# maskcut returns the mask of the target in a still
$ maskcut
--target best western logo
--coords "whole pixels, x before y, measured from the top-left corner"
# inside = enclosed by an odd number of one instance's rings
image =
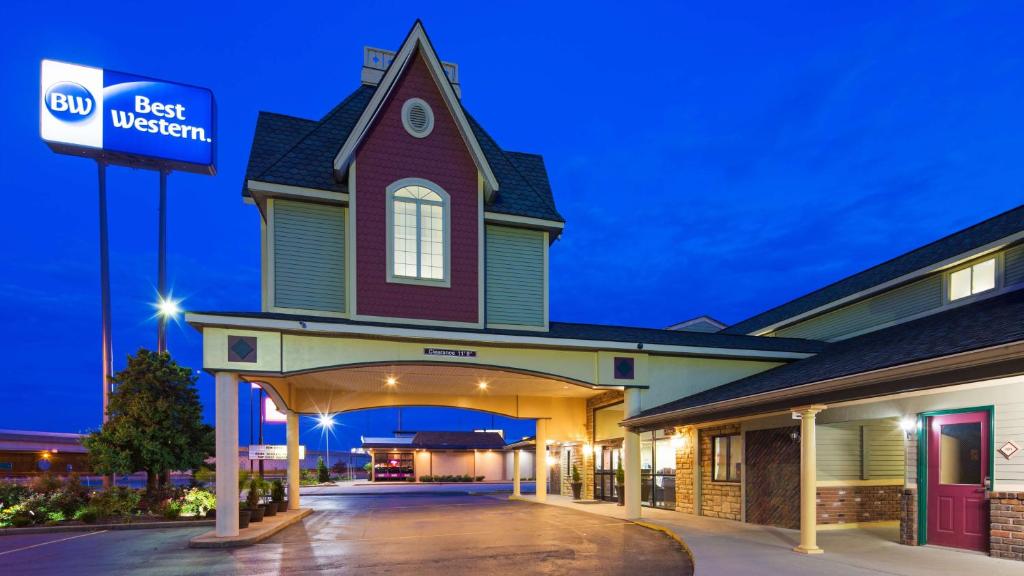
[[[212,141],[206,134],[205,128],[167,120],[186,120],[185,107],[180,104],[153,102],[146,96],[134,95],[134,111],[110,110],[114,127],[128,129],[186,139],[197,140],[208,142]],[[144,115],[154,116],[156,118],[148,118]]]
[[[48,110],[53,116],[59,120],[67,122],[79,122],[86,119],[92,115],[96,107],[96,103],[91,93],[84,87],[74,82],[65,81],[54,84],[48,88],[45,94],[45,103]]]

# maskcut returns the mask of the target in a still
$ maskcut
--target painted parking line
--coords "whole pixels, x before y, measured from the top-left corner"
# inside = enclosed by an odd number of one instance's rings
[[[107,530],[103,530],[101,531],[89,532],[69,537],[52,540],[6,551],[0,552],[0,556],[31,549],[47,545],[66,541],[93,535],[107,532]]]

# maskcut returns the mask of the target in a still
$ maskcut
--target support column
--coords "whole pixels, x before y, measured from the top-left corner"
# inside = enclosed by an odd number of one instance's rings
[[[546,502],[548,473],[547,454],[547,436],[548,420],[540,418],[536,419],[535,445],[536,449],[535,462],[535,489],[536,501],[541,503]]]
[[[801,448],[800,498],[800,544],[793,549],[797,552],[807,554],[819,554],[824,551],[816,544],[816,427],[816,414],[827,407],[821,405],[813,405],[792,410],[795,414],[799,414],[801,421],[800,432]]]
[[[517,449],[513,453],[513,492],[512,496],[517,498],[521,496],[521,474],[520,470],[521,454],[521,450]]]
[[[238,381],[236,373],[217,372],[215,376],[215,409],[216,417],[215,428],[216,450],[216,503],[217,507],[215,532],[217,537],[227,537],[239,535],[239,517],[238,408]]]
[[[297,510],[300,506],[300,485],[299,434],[299,414],[289,411],[287,414],[286,433],[287,437],[287,453],[288,459],[287,468],[288,490],[288,510]]]
[[[641,515],[641,495],[640,442],[639,433],[624,428],[623,455],[625,503],[625,517],[630,520],[639,519]],[[624,413],[627,418],[640,412],[640,391],[636,389],[626,389],[624,396]]]

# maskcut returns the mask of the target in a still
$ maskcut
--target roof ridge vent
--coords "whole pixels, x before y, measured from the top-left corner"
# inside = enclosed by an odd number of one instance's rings
[[[365,85],[378,86],[386,71],[393,61],[396,55],[395,51],[365,46],[364,50],[363,63],[361,75],[361,82]],[[459,72],[458,65],[454,63],[441,61],[441,65],[457,96],[461,99],[461,89],[459,81]]]

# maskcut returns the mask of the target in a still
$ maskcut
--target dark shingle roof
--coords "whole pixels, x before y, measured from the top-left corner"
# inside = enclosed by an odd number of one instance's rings
[[[336,156],[372,97],[376,87],[361,86],[319,121],[308,120],[264,112],[260,113],[251,149],[246,178],[278,184],[332,191],[347,191],[347,183],[335,180],[333,165]],[[499,183],[499,191],[487,211],[565,222],[556,209],[542,157],[538,155],[503,151],[485,130],[467,112],[467,118],[485,156]]]
[[[724,332],[738,334],[747,334],[825,305],[926,267],[946,260],[1024,230],[1024,205],[984,221],[839,281],[726,328]]]
[[[419,432],[415,435],[411,447],[418,449],[465,449],[499,450],[503,448],[505,444],[501,435],[493,432]]]
[[[1012,292],[829,345],[821,354],[757,374],[641,412],[637,417],[661,414],[871,371],[1024,340],[1024,289]]]
[[[380,323],[357,321],[341,318],[269,312],[197,312],[193,313],[244,318],[258,318],[299,322],[311,322],[363,326],[370,326],[467,333],[497,334],[541,338],[585,340],[631,343],[649,345],[663,345],[773,352],[818,353],[825,349],[827,344],[820,341],[795,338],[763,337],[743,335],[678,331],[663,329],[557,322],[550,322],[548,332],[500,329],[481,329]]]

